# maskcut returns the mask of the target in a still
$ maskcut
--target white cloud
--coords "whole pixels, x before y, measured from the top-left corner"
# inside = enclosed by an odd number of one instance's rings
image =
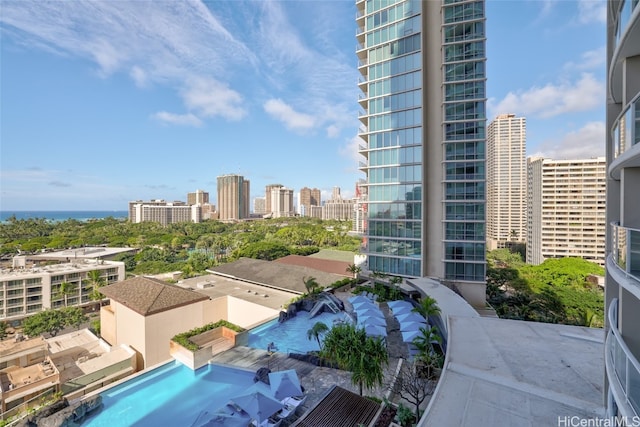
[[[280,99],[270,99],[264,103],[263,107],[265,111],[275,119],[281,121],[289,129],[299,131],[306,131],[313,128],[315,124],[314,116],[297,112],[290,106]]]
[[[237,92],[231,89],[227,86],[213,79],[197,78],[188,82],[186,89],[182,91],[183,100],[188,109],[204,117],[213,117],[220,116],[230,120],[240,120],[246,115],[246,111],[242,106],[242,96]]]
[[[513,113],[542,118],[548,118],[568,113],[591,110],[601,105],[605,94],[605,86],[603,81],[598,81],[591,73],[583,73],[577,82],[564,81],[556,84],[549,83],[541,87],[533,87],[524,91],[510,92],[503,99],[496,103],[494,99],[490,99],[488,107],[492,114]]]
[[[238,105],[242,98],[234,91],[226,88],[222,82],[233,78],[232,68],[239,66],[249,69],[255,67],[256,57],[246,46],[229,32],[202,2],[85,2],[81,1],[63,2],[44,2],[22,1],[4,3],[0,21],[21,44],[90,60],[98,66],[98,73],[103,79],[120,72],[127,73],[139,88],[151,83],[158,83],[180,91],[186,81],[217,81],[217,95],[215,100],[197,97],[189,88],[183,92],[185,105],[202,113],[204,117],[220,116],[234,120],[243,116],[245,111]],[[228,107],[229,113],[220,113]]]
[[[564,64],[563,69],[567,72],[574,72],[577,70],[590,70],[600,68],[604,69],[605,64],[606,60],[606,46],[602,46],[602,47],[581,53],[581,60],[578,62],[573,62],[571,61]]]
[[[352,160],[353,164],[357,166],[359,162],[364,162],[365,158],[359,153],[359,149],[360,145],[365,146],[366,144],[360,137],[356,135],[346,141],[345,145],[340,148],[339,153],[342,156],[348,158]]]
[[[604,122],[589,122],[579,129],[568,133],[559,139],[547,140],[540,145],[534,155],[555,159],[578,159],[605,156],[605,126]]]
[[[160,121],[171,124],[178,125],[193,126],[198,127],[202,125],[202,121],[196,116],[190,113],[186,114],[176,114],[163,111],[155,113],[152,117]]]
[[[148,77],[146,73],[143,69],[138,66],[133,66],[130,71],[129,74],[130,76],[134,81],[136,85],[137,86],[142,88],[147,86],[148,82]]]
[[[578,7],[578,22],[582,24],[599,23],[606,23],[606,12],[607,2],[604,0],[579,0],[577,5]]]

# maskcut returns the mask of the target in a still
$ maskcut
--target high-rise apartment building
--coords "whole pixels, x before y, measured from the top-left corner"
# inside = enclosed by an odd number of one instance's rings
[[[527,167],[526,158],[526,119],[522,117],[517,117],[513,114],[501,114],[488,125],[487,146],[487,242],[490,249],[504,247],[506,242],[525,242],[527,230],[526,223]]]
[[[273,209],[271,203],[271,193],[272,189],[278,189],[283,187],[283,185],[279,184],[268,184],[270,185],[266,185],[265,190],[265,213],[268,215],[273,213]]]
[[[363,140],[359,151],[367,159],[359,166],[367,175],[368,197],[367,253],[369,270],[409,277],[431,276],[453,282],[472,304],[484,304],[486,271],[485,194],[486,95],[485,60],[485,1],[428,1],[410,0],[393,2],[356,0],[357,52],[361,77],[359,85],[362,91],[359,137]]]
[[[199,223],[202,219],[202,210],[200,205],[188,205],[181,201],[169,202],[162,200],[154,200],[152,201],[139,201],[129,202],[129,221],[134,223],[147,222],[157,222],[163,225],[184,222],[192,222]]]
[[[268,216],[270,214],[273,218],[285,217],[290,217],[295,216],[295,209],[293,197],[293,190],[280,186],[279,187],[273,186],[266,187],[271,191],[266,195],[267,199],[267,205],[271,210],[266,212]]]
[[[255,214],[264,215],[266,212],[266,198],[264,197],[255,197],[254,200],[254,204],[253,213]]]
[[[195,192],[187,194],[187,203],[188,205],[192,205],[201,204],[199,205],[209,204],[209,193],[202,190],[196,190]]]
[[[605,159],[600,158],[573,160],[554,160],[537,157],[528,159],[527,210],[527,263],[538,265],[549,258],[577,257],[604,265],[606,192]]]
[[[250,196],[250,181],[239,175],[233,174],[217,176],[218,211],[220,220],[237,220],[249,218]]]
[[[299,197],[300,214],[303,216],[310,216],[310,206],[321,206],[321,191],[316,188],[311,189],[307,187],[304,187],[300,190]]]
[[[605,346],[605,399],[608,417],[625,417],[625,422],[636,420],[640,412],[640,303],[640,14],[638,0],[607,1],[607,95],[606,118],[607,200],[606,280],[605,301],[606,305],[605,324],[606,337]]]

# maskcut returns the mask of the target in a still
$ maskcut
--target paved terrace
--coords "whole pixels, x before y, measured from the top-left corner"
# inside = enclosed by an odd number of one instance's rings
[[[410,280],[415,287],[437,299],[448,329],[448,352],[441,378],[419,426],[556,426],[560,417],[590,419],[603,417],[604,334],[602,329],[480,317],[469,310],[470,306],[456,294],[431,279]]]

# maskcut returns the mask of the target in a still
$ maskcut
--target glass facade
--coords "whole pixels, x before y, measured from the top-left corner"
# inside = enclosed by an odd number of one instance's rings
[[[424,34],[425,3],[417,0],[357,0],[357,52],[361,74],[360,87],[365,94],[359,98],[362,107],[360,136],[365,144],[359,150],[368,160],[360,166],[367,176],[368,208],[366,250],[369,270],[410,277],[429,275],[440,276],[446,279],[485,282],[485,276],[485,40],[484,1],[461,1],[443,0],[441,4],[442,28],[428,28],[429,35]],[[440,258],[446,263],[438,275],[426,270],[423,254],[424,211],[438,210],[443,220],[443,228],[438,240],[442,241]],[[423,60],[427,49],[442,51],[442,85],[426,89],[423,71]],[[425,206],[424,188],[431,188],[423,172],[427,166],[442,168],[441,191],[437,196],[443,201],[436,206]],[[437,102],[441,117],[434,118],[431,123],[442,123],[442,137],[437,140],[426,140],[424,102]],[[443,151],[442,158],[425,158],[427,144],[437,144]],[[425,95],[437,90],[443,93],[431,98]]]

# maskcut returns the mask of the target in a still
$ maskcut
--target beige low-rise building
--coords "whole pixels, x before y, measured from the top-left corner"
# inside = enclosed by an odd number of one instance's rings
[[[258,304],[244,298],[221,294],[217,296],[207,296],[207,287],[213,287],[213,283],[202,282],[202,290],[198,292],[186,287],[169,284],[160,280],[144,277],[136,277],[100,289],[110,300],[110,305],[101,308],[101,335],[111,345],[129,344],[137,353],[137,368],[142,369],[170,360],[170,340],[177,334],[221,320],[225,320],[245,328],[249,328],[266,320],[277,317],[281,307],[271,307]],[[255,290],[250,291],[251,298],[270,298]],[[237,283],[234,288],[239,288]]]

